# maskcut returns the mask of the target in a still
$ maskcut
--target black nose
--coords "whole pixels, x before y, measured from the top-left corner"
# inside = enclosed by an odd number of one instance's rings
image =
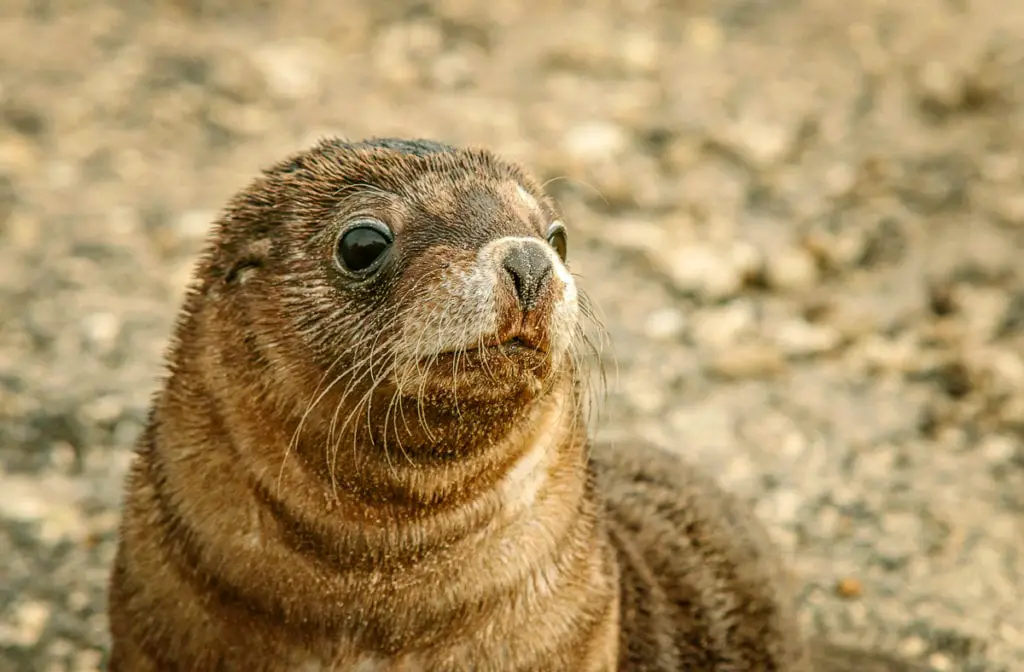
[[[502,265],[511,277],[518,297],[523,310],[528,311],[534,309],[539,295],[552,272],[552,262],[539,243],[523,242],[511,247],[505,254]]]

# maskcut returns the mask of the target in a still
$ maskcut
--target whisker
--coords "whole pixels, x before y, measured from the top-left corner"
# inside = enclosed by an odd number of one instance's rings
[[[610,204],[608,200],[600,190],[595,186],[578,178],[574,178],[567,175],[561,175],[549,179],[541,185],[541,190],[546,192],[546,188],[550,185],[560,181],[564,181],[577,184],[588,188],[598,195],[604,202],[606,206]]]

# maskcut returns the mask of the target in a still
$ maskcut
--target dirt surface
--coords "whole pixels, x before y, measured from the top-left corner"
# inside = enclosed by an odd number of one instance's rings
[[[1024,666],[1024,50],[1024,3],[1014,0],[619,2],[522,1],[356,2],[251,3],[5,0],[0,18],[0,670],[96,670],[106,647],[104,595],[125,465],[159,372],[160,356],[195,254],[215,211],[261,167],[325,134],[424,136],[491,147],[539,172],[566,212],[573,268],[601,307],[611,339],[609,389],[596,431],[614,441],[639,433],[712,469],[727,487],[749,496],[793,563],[808,627],[842,642],[899,652],[942,670],[1023,670]]]

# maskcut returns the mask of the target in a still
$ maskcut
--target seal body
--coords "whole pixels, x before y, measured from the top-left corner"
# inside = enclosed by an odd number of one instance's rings
[[[580,376],[587,305],[565,263],[567,235],[555,209],[529,174],[485,151],[458,149],[427,141],[377,140],[356,143],[328,140],[271,168],[233,199],[215,225],[186,298],[168,355],[168,374],[154,402],[127,481],[120,543],[110,582],[111,671],[291,670],[672,671],[809,670],[809,656],[771,546],[747,509],[675,457],[644,445],[589,445],[583,421],[584,388]]]

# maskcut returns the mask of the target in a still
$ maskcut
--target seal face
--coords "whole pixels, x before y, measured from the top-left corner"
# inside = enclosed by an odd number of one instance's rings
[[[330,419],[332,440],[348,433],[362,415],[375,443],[398,445],[415,452],[419,443],[436,448],[440,431],[445,449],[471,444],[455,419],[482,414],[491,425],[505,425],[551,387],[574,379],[582,338],[580,296],[566,264],[568,237],[555,209],[529,174],[485,151],[462,150],[430,141],[385,140],[350,143],[329,140],[272,168],[234,202],[214,233],[206,283],[198,289],[203,302],[217,304],[232,323],[245,322],[247,337],[270,378],[291,385],[296,398],[309,399],[311,415],[320,408],[343,409]],[[371,419],[383,407],[391,414],[377,423]],[[315,388],[316,409],[307,392]]]
[[[214,254],[210,266],[226,286],[209,285],[202,291],[224,295],[223,303],[246,316],[251,337],[278,373],[271,377],[295,381],[298,395],[304,387],[324,395],[317,406],[345,409],[345,417],[332,418],[336,435],[342,435],[357,418],[388,407],[394,416],[379,424],[393,433],[375,439],[415,451],[419,432],[435,433],[454,414],[469,415],[487,405],[489,414],[513,415],[559,381],[573,377],[582,341],[579,294],[566,264],[567,233],[555,209],[528,174],[486,152],[461,150],[429,141],[375,140],[357,143],[326,141],[270,170],[258,185],[237,201],[214,235],[225,255]],[[239,247],[254,250],[259,262],[246,261],[248,272],[236,269]]]

